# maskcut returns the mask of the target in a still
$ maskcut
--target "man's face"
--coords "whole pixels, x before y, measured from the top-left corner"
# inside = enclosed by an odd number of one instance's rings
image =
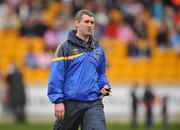
[[[94,17],[92,17],[88,15],[86,15],[84,14],[81,19],[80,21],[76,21],[77,32],[78,30],[82,35],[87,36],[91,35],[93,33],[94,29],[95,20]]]

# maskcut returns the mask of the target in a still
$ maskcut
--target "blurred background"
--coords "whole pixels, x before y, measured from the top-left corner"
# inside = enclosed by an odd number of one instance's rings
[[[175,123],[179,124],[180,120],[180,0],[0,0],[0,118],[0,125],[9,122],[17,122],[21,123],[30,122],[48,122],[52,123],[54,119],[53,106],[49,101],[46,95],[49,70],[49,66],[55,50],[58,45],[64,40],[66,40],[69,30],[74,29],[74,23],[73,19],[76,12],[83,8],[88,9],[94,12],[96,16],[96,27],[94,37],[99,41],[105,52],[107,61],[107,75],[112,88],[112,96],[104,98],[106,116],[108,122],[126,123],[132,125],[134,129],[140,122],[150,128],[156,123],[162,124],[163,127],[167,128],[168,124]]]

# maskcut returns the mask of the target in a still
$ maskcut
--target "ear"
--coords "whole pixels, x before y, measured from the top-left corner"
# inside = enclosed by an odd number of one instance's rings
[[[76,29],[77,29],[79,25],[79,21],[77,20],[76,19],[75,24]]]

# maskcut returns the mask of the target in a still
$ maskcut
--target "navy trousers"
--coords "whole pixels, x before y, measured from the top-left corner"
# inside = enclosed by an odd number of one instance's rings
[[[104,112],[103,107],[102,100],[98,100],[96,101],[88,102],[70,101],[66,101],[64,102],[65,108],[65,115],[64,120],[56,120],[54,126],[53,130],[78,130],[79,126],[81,126],[81,130],[104,130],[106,129],[106,125]]]

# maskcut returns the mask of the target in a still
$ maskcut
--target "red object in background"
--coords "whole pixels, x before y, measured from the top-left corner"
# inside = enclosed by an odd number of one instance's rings
[[[175,15],[175,21],[176,25],[180,24],[180,13],[179,13]]]
[[[112,38],[116,38],[117,37],[117,33],[118,27],[114,24],[109,24],[105,26],[105,31],[106,35]]]
[[[176,25],[180,25],[180,7],[178,8],[177,9],[177,10],[175,14],[174,20],[175,20]],[[180,0],[179,0],[179,1],[180,1]]]
[[[180,6],[180,0],[172,0],[173,5],[178,6]]]

